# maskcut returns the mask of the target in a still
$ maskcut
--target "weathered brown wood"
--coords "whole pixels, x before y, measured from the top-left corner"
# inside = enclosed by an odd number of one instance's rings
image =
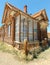
[[[15,18],[12,18],[12,26],[11,31],[12,39],[12,43],[14,46],[15,34]]]
[[[41,41],[41,34],[40,23],[39,24],[40,20],[37,24],[37,35],[38,33],[37,37],[38,35],[38,40]]]
[[[28,55],[28,51],[27,46],[28,46],[28,42],[25,38],[24,40],[24,47],[25,55],[27,56]]]

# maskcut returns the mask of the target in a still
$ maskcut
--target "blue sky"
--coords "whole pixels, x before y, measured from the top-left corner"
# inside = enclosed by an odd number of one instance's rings
[[[5,4],[7,2],[22,10],[23,11],[24,4],[25,5],[27,5],[28,9],[28,13],[31,14],[33,14],[43,9],[46,9],[47,14],[49,21],[50,24],[50,7],[49,8],[50,4],[50,0],[1,0],[0,3],[0,26],[2,26],[2,18],[4,10]],[[48,32],[50,32],[50,25],[48,27]]]

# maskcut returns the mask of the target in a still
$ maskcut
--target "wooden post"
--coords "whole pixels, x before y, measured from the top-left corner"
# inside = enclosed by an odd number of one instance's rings
[[[14,46],[15,34],[15,18],[12,18],[12,31],[11,29],[12,35],[12,44],[14,48],[15,44]]]
[[[24,39],[24,49],[26,56],[28,55],[28,51],[27,47],[28,43],[26,39]]]

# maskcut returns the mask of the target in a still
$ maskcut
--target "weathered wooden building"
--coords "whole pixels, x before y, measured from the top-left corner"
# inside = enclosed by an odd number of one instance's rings
[[[17,8],[16,8],[10,4],[8,3],[6,3],[4,10],[2,21],[3,26],[4,24],[3,29],[4,30],[3,33],[5,35],[2,36],[4,41],[9,43],[12,44],[16,43],[17,44],[24,41],[25,38],[26,40],[27,38],[28,42],[32,42],[36,40],[39,40],[40,41],[44,39],[45,38],[47,38],[47,27],[45,30],[41,30],[40,25],[41,22],[45,22],[43,23],[48,22],[48,17],[47,19],[46,11],[45,10],[41,10],[41,11],[33,15],[29,15],[27,12],[27,6],[24,6],[24,12]],[[1,31],[2,31],[2,30],[1,29]]]

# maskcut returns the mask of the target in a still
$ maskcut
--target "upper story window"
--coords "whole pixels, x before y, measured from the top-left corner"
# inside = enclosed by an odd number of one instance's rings
[[[8,25],[8,37],[10,37],[11,33],[11,25]]]

